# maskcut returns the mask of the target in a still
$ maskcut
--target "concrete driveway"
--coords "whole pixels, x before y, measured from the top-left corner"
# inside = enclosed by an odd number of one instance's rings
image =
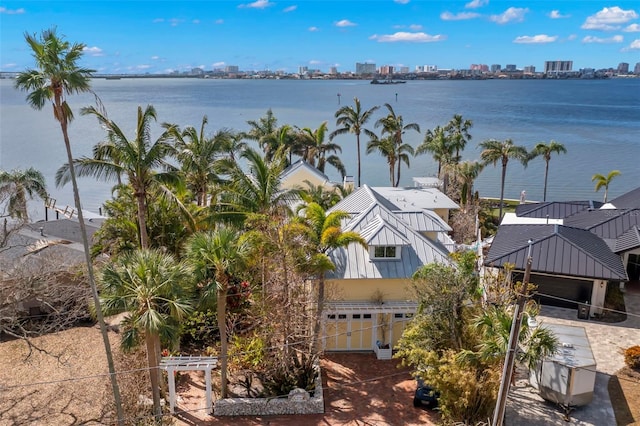
[[[608,391],[609,377],[625,366],[622,351],[631,346],[640,344],[640,282],[628,286],[625,298],[627,320],[617,323],[606,323],[590,320],[578,320],[576,309],[567,309],[547,306],[543,306],[538,319],[541,324],[561,324],[585,327],[597,366],[597,370],[593,400],[590,404],[577,408],[571,412],[567,422],[563,410],[556,405],[543,400],[525,378],[518,380],[511,390],[507,405],[505,424],[534,426],[551,425],[588,425],[599,426],[616,424],[615,418]]]

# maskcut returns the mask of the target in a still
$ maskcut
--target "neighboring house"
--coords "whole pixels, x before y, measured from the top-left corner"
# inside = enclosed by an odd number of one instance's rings
[[[591,305],[590,315],[601,315],[608,283],[617,283],[622,287],[627,280],[640,280],[640,187],[612,200],[607,204],[591,201],[535,203],[517,206],[515,214],[506,215],[483,263],[487,266],[502,267],[507,263],[515,264],[516,273],[521,277],[525,267],[529,238],[533,241],[533,253],[532,282],[538,286],[541,303],[571,307],[587,302]]]
[[[410,278],[420,266],[436,262],[450,264],[449,251],[441,241],[451,229],[439,216],[432,211],[413,206],[408,209],[402,208],[381,195],[377,190],[364,185],[330,209],[345,211],[351,216],[344,222],[343,230],[357,232],[367,241],[368,249],[356,244],[333,250],[328,255],[337,268],[327,274],[327,299],[324,312],[323,336],[326,350],[343,351],[371,350],[376,342],[393,345],[398,341],[407,322],[415,313],[417,306],[409,289]]]
[[[322,187],[328,190],[334,190],[338,184],[330,180],[328,176],[305,161],[301,159],[287,167],[280,175],[280,186],[282,189],[307,188],[307,182],[317,187]],[[353,180],[351,176],[346,176],[342,186],[353,185]]]

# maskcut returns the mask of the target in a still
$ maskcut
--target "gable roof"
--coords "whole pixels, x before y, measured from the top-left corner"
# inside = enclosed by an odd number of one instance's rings
[[[618,238],[630,229],[634,225],[640,226],[640,208],[624,210],[622,209],[601,209],[581,212],[569,217],[564,220],[565,225],[586,229],[606,240],[614,240]]]
[[[402,210],[408,210],[425,209],[429,210],[438,209],[459,209],[459,206],[447,196],[436,188],[420,187],[374,187],[373,190],[397,206]]]
[[[431,210],[420,210],[418,211],[394,211],[395,215],[405,221],[415,230],[419,232],[447,232],[453,229],[439,216]]]
[[[344,198],[330,209],[329,212],[339,210],[345,211],[350,214],[356,215],[366,210],[373,205],[377,203],[383,206],[390,211],[398,211],[400,208],[382,196],[367,185],[365,184]]]
[[[640,209],[640,187],[632,190],[615,198],[607,203],[611,205],[617,209]]]
[[[388,259],[372,260],[367,249],[354,243],[346,247],[332,250],[328,254],[336,268],[325,275],[329,279],[406,279],[411,277],[420,266],[436,262],[451,264],[450,260],[446,249],[441,244],[431,241],[422,235],[380,203],[376,202],[356,216],[345,226],[345,230],[358,232],[373,245],[387,245],[386,242],[390,242],[401,247],[400,259]]]
[[[324,184],[330,181],[328,176],[302,159],[290,165],[281,173],[280,178],[281,182],[285,181],[293,176],[297,173],[304,172],[302,171],[309,173],[318,178]],[[300,182],[301,185],[304,182]]]
[[[635,225],[626,232],[616,240],[613,252],[618,253],[634,249],[640,247],[640,226]]]
[[[587,230],[560,225],[505,225],[499,227],[484,263],[485,265],[501,267],[508,263],[515,264],[516,269],[521,270],[525,269],[529,245],[528,241],[532,239],[532,271],[560,275],[591,278],[592,279],[628,280],[621,258],[613,252],[602,239]]]
[[[531,203],[517,205],[515,212],[518,217],[543,218],[556,219],[563,219],[585,210],[592,209],[598,209],[604,204],[596,201],[573,201],[565,202],[551,201],[553,202]]]

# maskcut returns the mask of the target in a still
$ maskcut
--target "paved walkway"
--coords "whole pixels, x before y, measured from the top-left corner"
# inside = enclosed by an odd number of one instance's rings
[[[582,425],[587,426],[616,425],[615,418],[608,393],[609,377],[624,366],[623,350],[634,345],[640,345],[640,282],[628,287],[625,297],[627,320],[617,323],[605,323],[597,321],[577,319],[577,310],[543,306],[537,320],[542,324],[560,324],[585,327],[597,366],[597,371],[593,402],[583,407],[578,407],[570,415],[569,422],[565,421],[563,410],[554,404],[544,401],[533,387],[528,384],[528,380],[518,380],[510,393],[506,413],[505,424],[510,425]]]

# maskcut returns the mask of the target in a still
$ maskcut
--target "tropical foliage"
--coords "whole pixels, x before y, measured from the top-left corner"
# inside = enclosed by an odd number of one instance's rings
[[[48,197],[46,189],[45,179],[41,172],[33,168],[29,168],[25,170],[14,170],[10,172],[2,170],[0,170],[0,201],[7,199],[7,211],[10,216],[21,221],[28,222],[27,200],[37,196],[45,201]]]
[[[541,142],[536,144],[530,154],[530,158],[534,158],[538,156],[542,156],[545,161],[545,174],[544,181],[543,198],[543,202],[546,201],[547,189],[548,174],[549,170],[549,164],[551,157],[553,153],[557,154],[566,153],[567,151],[566,147],[562,144],[553,140],[548,143]]]
[[[595,188],[595,192],[597,192],[602,188],[604,188],[604,195],[603,202],[606,203],[608,198],[608,194],[609,186],[612,180],[617,176],[622,173],[618,170],[611,170],[607,175],[599,174],[594,174],[592,177],[592,182],[596,182]]]

